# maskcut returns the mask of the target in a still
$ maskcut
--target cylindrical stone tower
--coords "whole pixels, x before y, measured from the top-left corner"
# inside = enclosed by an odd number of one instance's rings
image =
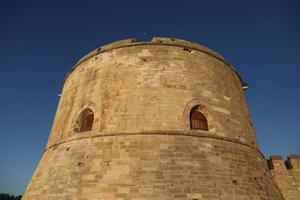
[[[262,199],[267,200],[279,200],[283,198],[271,176],[264,158],[258,146],[243,91],[243,84],[238,74],[223,57],[206,47],[183,40],[167,38],[154,38],[149,42],[139,42],[133,39],[118,41],[99,48],[80,59],[67,75],[46,149],[24,195],[23,200],[54,200],[145,199],[166,200],[170,199],[213,200],[217,199],[238,200]]]

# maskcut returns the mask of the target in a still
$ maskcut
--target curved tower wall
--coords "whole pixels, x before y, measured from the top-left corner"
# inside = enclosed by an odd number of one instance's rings
[[[112,134],[120,132],[165,131],[181,131],[190,130],[189,121],[189,116],[185,116],[185,112],[189,113],[192,105],[200,104],[204,107],[208,120],[210,134],[241,141],[257,148],[257,146],[242,88],[242,84],[238,75],[222,57],[200,46],[164,39],[156,39],[152,42],[144,43],[135,43],[125,42],[101,48],[99,53],[92,52],[89,58],[81,60],[66,78],[48,146],[80,135],[74,133],[74,124],[83,107],[92,107],[95,111],[95,121],[92,135]],[[166,43],[158,43],[162,40]]]
[[[205,47],[182,40],[166,38],[155,38],[150,42],[137,42],[132,39],[120,41],[98,48],[79,60],[66,77],[61,97],[47,146],[39,165],[28,187],[23,199],[89,199],[174,199],[260,199],[283,199],[271,177],[264,159],[257,144],[242,87],[242,82],[236,71],[220,55]],[[207,119],[209,131],[190,130],[190,111],[195,106],[199,106]],[[94,112],[94,120],[92,130],[83,132],[76,131],[79,116],[87,107]]]

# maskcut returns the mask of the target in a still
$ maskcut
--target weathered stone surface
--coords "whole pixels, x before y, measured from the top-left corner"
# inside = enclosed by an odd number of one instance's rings
[[[231,65],[221,56],[208,48],[187,41],[169,38],[155,38],[149,42],[138,42],[132,39],[115,42],[96,49],[78,61],[66,77],[61,97],[46,149],[22,200],[77,199],[85,200],[104,199],[229,199],[252,199],[278,200],[284,198],[274,181],[257,144],[242,87],[241,79]],[[207,119],[209,131],[190,130],[190,113],[192,108],[197,105],[201,106],[201,110]],[[78,132],[78,120],[87,107],[95,113],[92,131]]]
[[[271,156],[269,162],[269,166],[273,177],[279,188],[282,192],[285,199],[290,200],[299,200],[300,198],[300,155],[290,155],[286,161],[285,162],[281,156]]]

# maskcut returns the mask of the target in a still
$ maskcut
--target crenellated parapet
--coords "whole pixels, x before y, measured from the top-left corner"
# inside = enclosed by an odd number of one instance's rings
[[[299,191],[300,185],[300,155],[298,154],[296,155],[289,155],[286,160],[282,156],[276,155],[272,156],[267,160],[268,166],[274,179],[286,200],[299,200],[300,194],[300,189]]]
[[[287,159],[285,159],[281,156],[280,155],[276,155],[270,156],[270,157],[267,161],[269,169],[272,170],[277,170],[275,171],[282,170],[288,170],[292,169],[296,170],[300,170],[300,154],[299,154],[288,155]]]

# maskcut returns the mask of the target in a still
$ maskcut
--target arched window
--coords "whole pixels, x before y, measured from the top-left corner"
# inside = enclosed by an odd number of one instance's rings
[[[82,132],[92,130],[93,123],[94,119],[94,114],[92,110],[90,109],[86,109],[82,112],[79,122],[79,132]]]
[[[195,108],[194,110],[193,108],[190,114],[190,121],[191,129],[202,130],[208,131],[208,125],[207,120],[205,116],[205,115]]]

